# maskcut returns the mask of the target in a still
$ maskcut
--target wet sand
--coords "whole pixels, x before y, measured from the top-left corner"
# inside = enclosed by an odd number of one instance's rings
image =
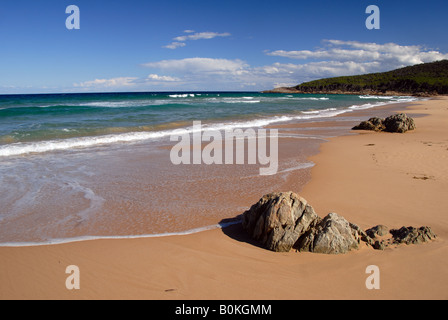
[[[0,299],[268,299],[448,299],[448,217],[447,213],[448,203],[448,100],[444,98],[412,103],[406,113],[425,115],[416,117],[417,130],[403,134],[352,132],[348,130],[357,117],[365,119],[373,115],[388,115],[402,106],[395,105],[360,111],[349,120],[336,122],[337,131],[347,135],[329,139],[328,143],[318,144],[309,160],[316,164],[311,170],[311,180],[300,170],[289,172],[285,179],[267,192],[296,190],[308,201],[322,218],[329,212],[336,212],[364,229],[382,223],[392,228],[429,225],[439,237],[436,241],[425,245],[401,246],[378,251],[368,248],[338,256],[307,253],[274,253],[259,247],[244,234],[240,225],[187,235],[154,238],[97,240],[29,247],[0,247]],[[80,270],[81,289],[70,291],[65,288],[66,275],[65,270],[68,265],[77,265]],[[366,290],[366,268],[370,265],[377,265],[380,270],[381,289],[377,290]],[[219,202],[236,195],[238,203],[249,207],[263,195],[250,192],[219,194]],[[280,139],[280,157],[289,155],[300,157],[300,151],[294,148],[294,139]],[[316,132],[330,125],[319,122],[314,125],[284,126],[289,131],[312,130]],[[228,213],[229,218],[236,216],[234,211]],[[303,181],[309,181],[303,189]]]

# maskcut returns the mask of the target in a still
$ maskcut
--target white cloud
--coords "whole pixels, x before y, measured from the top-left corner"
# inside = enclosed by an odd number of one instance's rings
[[[274,62],[266,65],[252,66],[240,59],[232,59],[199,57],[156,61],[142,65],[152,70],[149,76],[140,78],[126,77],[88,81],[75,85],[90,90],[105,88],[123,89],[142,90],[150,90],[155,87],[171,90],[239,90],[243,89],[258,90],[268,89],[279,86],[292,86],[307,81],[323,78],[387,71],[409,65],[425,62],[430,62],[443,59],[448,59],[448,54],[426,49],[420,46],[404,46],[392,43],[385,44],[365,43],[353,41],[326,40],[323,48],[315,50],[309,50],[287,51],[281,50],[266,52],[268,56],[292,58],[291,62]]]
[[[225,59],[203,58],[197,57],[195,58],[190,58],[170,60],[164,60],[156,62],[152,62],[144,64],[146,67],[184,74],[217,74],[240,75],[245,72],[248,65],[240,59],[231,60]]]
[[[188,33],[188,35],[184,35],[173,38],[174,42],[171,43],[165,46],[163,46],[164,48],[175,49],[177,48],[186,46],[185,42],[188,41],[192,40],[211,39],[218,37],[227,37],[231,35],[230,33],[224,32],[226,33],[208,32],[200,32],[196,33],[195,34],[193,30],[184,30],[184,33]]]
[[[277,51],[267,52],[267,55],[283,57],[302,60],[321,60],[354,62],[359,63],[359,69],[368,69],[366,66],[373,66],[372,62],[378,63],[379,69],[373,71],[384,71],[406,66],[439,60],[448,59],[448,54],[443,54],[437,51],[430,51],[426,50],[420,46],[404,46],[393,43],[382,44],[370,43],[366,43],[355,41],[325,40],[326,47],[315,51],[306,50],[294,51],[275,50]],[[368,64],[363,68],[362,64]]]
[[[187,45],[186,44],[182,42],[173,42],[165,46],[162,47],[170,49],[175,49],[179,47],[183,47]]]
[[[148,77],[149,80],[152,81],[169,82],[174,82],[181,81],[181,79],[175,77],[167,76],[162,76],[155,74],[150,74]]]
[[[289,58],[294,59],[304,60],[311,59],[329,59],[347,61],[357,61],[374,60],[379,58],[380,54],[376,52],[371,52],[363,50],[351,50],[341,49],[335,48],[337,49],[314,51],[305,50],[299,51],[287,51],[279,50],[267,53],[271,56],[277,56]]]
[[[96,79],[91,81],[87,81],[76,84],[75,82],[74,86],[76,87],[89,88],[106,88],[125,87],[132,86],[136,83],[133,82],[138,78],[132,77],[116,77],[118,78],[104,79]]]
[[[199,32],[201,33],[196,33],[189,35],[175,37],[173,40],[178,41],[185,42],[183,41],[193,40],[208,39],[212,39],[216,37],[225,37],[230,36],[230,33],[226,33],[206,32]]]

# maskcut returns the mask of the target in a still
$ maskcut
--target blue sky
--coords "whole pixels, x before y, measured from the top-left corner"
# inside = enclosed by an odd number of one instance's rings
[[[448,30],[448,2],[444,0],[415,1],[381,0],[262,1],[232,0],[221,1],[209,0],[150,1],[56,0],[27,1],[23,0],[3,0],[0,7],[0,94],[19,93],[98,92],[123,91],[262,90],[285,85],[293,85],[306,81],[326,77],[384,71],[412,64],[448,59],[448,44],[446,35]],[[368,16],[365,12],[368,5],[377,5],[380,10],[380,30],[368,30],[364,24]],[[69,5],[77,5],[80,11],[80,30],[68,30],[65,23],[69,15],[64,12]]]

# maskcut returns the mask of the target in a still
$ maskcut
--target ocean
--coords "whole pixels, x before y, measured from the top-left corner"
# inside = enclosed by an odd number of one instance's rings
[[[169,156],[170,136],[177,133],[192,133],[194,121],[201,121],[203,130],[223,130],[237,128],[260,128],[281,126],[290,123],[301,123],[325,121],[352,112],[386,104],[414,101],[413,97],[383,96],[277,94],[266,94],[254,92],[162,92],[158,93],[113,93],[14,95],[0,95],[0,245],[19,245],[60,242],[91,238],[112,237],[156,236],[168,234],[178,234],[210,228],[224,219],[235,216],[248,208],[247,197],[237,197],[244,193],[251,199],[258,199],[262,192],[280,187],[291,172],[305,170],[313,165],[306,160],[307,152],[281,157],[278,174],[272,177],[259,178],[253,165],[239,166],[172,165]],[[306,150],[306,141],[321,140],[327,138],[305,128],[300,132],[283,130],[279,137],[302,141]]]

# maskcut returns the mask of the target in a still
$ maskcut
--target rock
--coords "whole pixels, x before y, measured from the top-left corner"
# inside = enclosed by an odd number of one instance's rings
[[[373,248],[376,250],[385,250],[385,249],[388,245],[388,243],[384,241],[380,241],[376,240],[373,246]]]
[[[382,131],[386,128],[385,127],[383,123],[383,119],[377,117],[373,117],[366,121],[361,122],[358,126],[353,127],[352,130],[367,130],[378,131]]]
[[[430,227],[423,226],[419,228],[409,227],[403,227],[397,230],[398,229],[389,230],[393,237],[393,242],[397,244],[405,243],[406,244],[419,244],[427,242],[433,240],[437,237]]]
[[[389,230],[387,226],[378,225],[365,231],[336,213],[330,213],[325,218],[321,219],[307,201],[295,193],[290,192],[268,194],[264,196],[248,210],[242,214],[241,221],[243,227],[253,239],[257,240],[267,249],[278,252],[287,252],[294,248],[299,251],[329,254],[340,254],[359,249],[361,241],[378,250],[383,250],[394,244],[417,244],[431,241],[437,237],[429,227],[404,227],[397,229]]]
[[[357,232],[359,237],[360,237],[360,240],[371,246],[373,246],[375,242],[367,233],[358,226],[356,224],[350,223],[350,227],[355,231]]]
[[[416,128],[414,120],[403,113],[402,113],[388,117],[384,120],[385,131],[389,132],[393,132],[402,133],[406,132],[409,130],[413,130]]]
[[[264,196],[254,205],[247,211],[243,213],[242,220],[242,226],[249,234],[254,239],[260,241],[263,246],[270,250],[280,252],[286,252],[290,250],[299,238],[312,226],[321,220],[320,219],[305,199],[292,192],[284,193],[272,193]]]
[[[392,132],[403,133],[409,130],[413,130],[416,128],[414,120],[405,114],[401,113],[396,115],[390,116],[383,120],[383,119],[376,117],[370,118],[369,120],[361,122],[360,124],[352,128],[352,130],[362,130],[381,131]]]
[[[348,221],[335,213],[330,213],[313,228],[308,231],[305,235],[300,238],[294,247],[300,251],[305,251],[317,253],[332,254],[337,254],[346,253],[354,249],[358,249],[360,241],[358,230],[352,227]]]
[[[386,226],[382,225],[378,225],[376,226],[371,228],[365,231],[370,238],[375,238],[378,236],[382,237],[383,236],[387,235],[389,232],[389,228]]]

